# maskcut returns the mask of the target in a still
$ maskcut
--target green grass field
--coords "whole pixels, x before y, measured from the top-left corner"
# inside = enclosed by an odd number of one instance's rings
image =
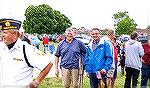
[[[38,87],[41,88],[62,88],[62,83],[61,78],[55,79],[57,78],[54,77],[50,78],[45,78],[44,82],[43,80],[40,86]],[[115,83],[115,88],[124,88],[124,84],[125,76],[122,76],[120,72],[119,71],[118,76]],[[90,88],[89,79],[90,78],[84,77],[84,80],[83,83],[84,81],[83,88]],[[136,88],[140,88],[140,79],[141,79],[139,76],[138,87]],[[147,88],[149,88],[150,86],[150,81],[149,84]],[[71,88],[73,88],[72,86]]]
[[[62,83],[61,78],[57,79],[54,77],[50,78],[46,78],[39,87],[40,88],[62,88]],[[117,80],[116,78],[115,88],[123,88],[125,77],[126,76],[122,76],[119,72],[118,76]],[[83,88],[90,88],[89,79],[89,77],[88,79],[85,75],[84,79],[83,83],[84,81]],[[72,87],[71,86],[71,88],[72,88]]]

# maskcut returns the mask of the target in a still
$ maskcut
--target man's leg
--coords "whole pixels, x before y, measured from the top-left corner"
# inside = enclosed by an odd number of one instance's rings
[[[142,73],[141,80],[141,88],[146,88],[148,79],[150,76],[150,67],[146,65],[142,64],[142,68],[141,69]]]
[[[104,83],[104,87],[107,88],[107,86],[106,75],[102,74],[102,80]]]
[[[124,88],[131,88],[131,82],[132,72],[132,68],[128,67],[125,68],[126,72],[126,77],[125,81]]]
[[[44,43],[44,52],[46,52],[46,45]]]
[[[132,88],[136,88],[137,86],[138,79],[140,71],[141,70],[135,69],[133,69],[133,73],[132,82]]]
[[[112,81],[111,79],[113,78],[113,77],[115,69],[113,68],[112,68],[108,71],[107,76],[107,87],[110,88],[112,84],[111,85]]]
[[[62,67],[62,77],[64,88],[70,88],[71,78],[70,79],[71,74],[70,76],[71,73],[69,69],[66,69]]]
[[[113,77],[111,80],[111,88],[114,88],[115,81],[117,76],[117,63],[115,63],[115,69]]]
[[[98,88],[98,80],[96,76],[96,73],[91,73],[89,74],[90,78],[90,85],[91,87],[89,88]]]
[[[79,70],[77,69],[72,69],[71,72],[73,84],[73,88],[78,88],[79,76]]]
[[[107,77],[107,88],[110,88],[112,82],[111,78],[112,79],[111,77]]]

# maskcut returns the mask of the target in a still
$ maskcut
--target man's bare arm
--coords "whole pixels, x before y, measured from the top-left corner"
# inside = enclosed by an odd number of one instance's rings
[[[38,76],[31,84],[29,85],[30,87],[29,88],[36,88],[44,78],[46,77],[53,65],[51,61],[40,73]],[[32,87],[31,86],[32,86]],[[34,86],[34,87],[33,86]]]

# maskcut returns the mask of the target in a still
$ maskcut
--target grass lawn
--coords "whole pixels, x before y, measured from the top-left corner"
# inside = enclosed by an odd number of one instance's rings
[[[62,88],[62,83],[61,78],[57,79],[54,77],[50,78],[45,78],[45,79],[41,84],[39,87],[40,88]],[[122,76],[119,72],[118,76],[117,80],[116,78],[115,88],[123,88],[125,76]],[[84,79],[83,83],[84,81],[83,88],[90,88],[89,79],[89,77],[88,79],[85,75]],[[72,86],[71,88],[73,88]]]
[[[53,77],[51,78],[45,78],[45,80],[43,81],[39,87],[40,88],[62,88],[62,83],[61,78],[55,79],[57,78]],[[124,83],[125,77],[124,75],[123,77],[119,71],[118,76],[115,83],[115,88],[124,88]],[[90,88],[89,79],[90,78],[84,77],[84,83],[83,88]],[[139,76],[138,87],[136,88],[140,88],[140,79],[141,79]],[[148,86],[150,87],[150,81]],[[72,86],[71,88],[73,88]]]

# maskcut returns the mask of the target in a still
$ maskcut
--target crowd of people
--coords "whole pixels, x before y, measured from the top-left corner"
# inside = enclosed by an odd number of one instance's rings
[[[58,78],[60,71],[59,73],[59,68],[61,69],[63,86],[65,88],[70,88],[71,81],[74,88],[79,88],[79,83],[81,82],[80,77],[85,72],[86,76],[90,79],[90,88],[114,88],[115,81],[117,77],[118,66],[122,66],[121,67],[122,74],[126,76],[125,81],[124,88],[137,88],[138,79],[141,71],[141,88],[146,88],[148,79],[150,79],[150,40],[147,41],[147,43],[142,44],[136,40],[139,35],[135,32],[131,33],[129,40],[121,44],[117,43],[114,30],[108,29],[106,36],[102,36],[100,31],[97,27],[90,30],[90,35],[92,39],[87,46],[81,41],[73,37],[76,35],[76,30],[70,28],[66,29],[65,34],[66,38],[60,41],[56,50],[55,49],[54,44],[50,45],[48,36],[43,37],[44,52],[51,51],[50,53],[55,55],[55,58],[50,58],[47,54],[40,51],[39,48],[40,41],[36,35],[34,34],[31,40],[28,39],[27,36],[24,36],[24,33],[20,32],[21,22],[17,20],[11,19],[0,19],[0,28],[2,35],[2,40],[0,43],[0,53],[1,71],[0,80],[2,88],[37,88],[38,86],[48,73],[53,65],[52,60],[55,59],[55,73]],[[41,71],[38,77],[33,80],[32,78],[34,67]],[[81,64],[82,62],[83,68],[81,69]],[[85,70],[81,73],[80,70]]]

